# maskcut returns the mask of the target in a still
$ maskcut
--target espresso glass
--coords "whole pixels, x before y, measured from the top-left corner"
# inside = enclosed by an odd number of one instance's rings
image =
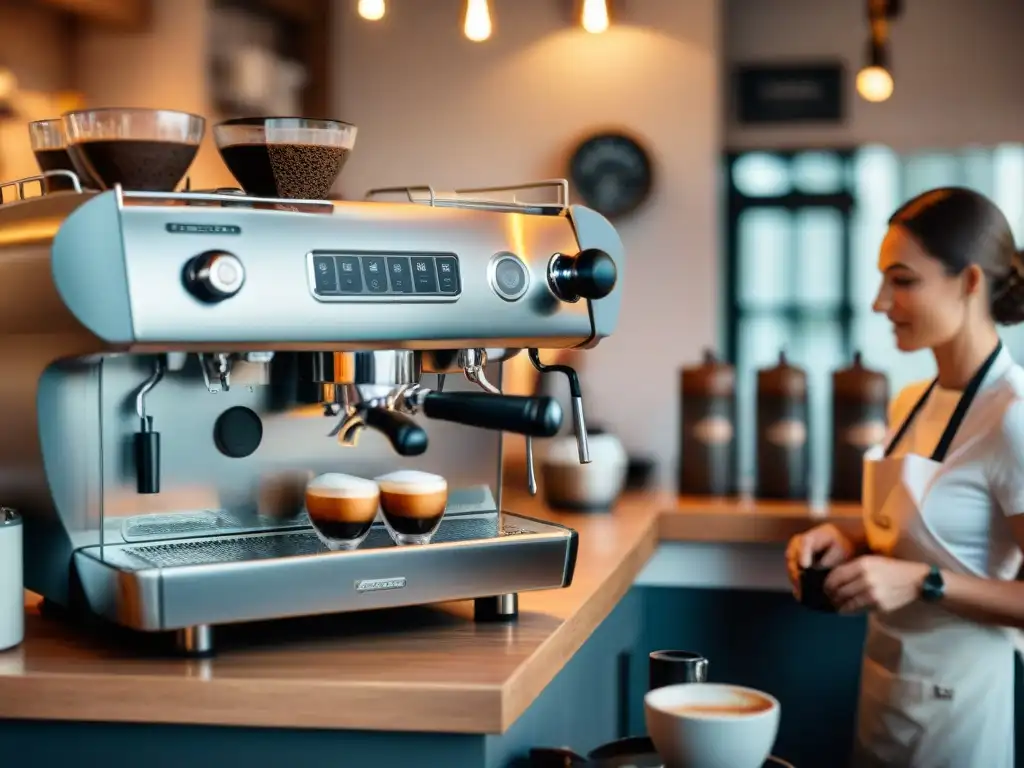
[[[374,481],[350,475],[335,473],[328,473],[317,476],[307,484],[305,492],[305,506],[311,524],[320,539],[327,548],[335,551],[356,549],[368,535],[379,508],[380,494],[378,486]]]
[[[182,180],[195,158],[205,131],[205,117],[171,110],[124,108],[107,108],[68,112],[62,116],[63,126],[74,161],[83,165],[91,176],[102,188],[109,189],[119,183],[124,189],[151,192],[172,192]]]
[[[447,480],[439,475],[413,470],[402,470],[374,478],[380,489],[380,505],[385,525],[395,543],[399,545],[420,545],[429,543],[439,527],[447,504],[448,490]]]
[[[69,154],[66,139],[60,118],[31,121],[28,126],[31,147],[41,172],[65,170],[77,173]],[[72,179],[65,176],[46,177],[43,183],[43,189],[45,193],[74,190]],[[85,187],[85,180],[80,177],[80,184]]]
[[[247,117],[224,121],[214,126],[213,132],[216,145],[225,164],[248,195],[265,198],[311,200],[327,199],[355,144],[358,128],[351,124],[334,120],[293,117]]]
[[[687,683],[703,683],[707,681],[708,668],[709,664],[707,659],[700,654],[694,652],[678,650],[660,650],[649,653],[649,691],[672,685]]]

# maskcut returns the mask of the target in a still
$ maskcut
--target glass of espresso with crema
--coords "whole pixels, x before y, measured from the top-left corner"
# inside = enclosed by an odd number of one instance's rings
[[[447,504],[448,492],[448,482],[443,476],[415,470],[401,470],[374,478],[380,490],[380,506],[385,524],[396,544],[426,544],[430,542],[441,522]]]
[[[381,496],[377,483],[368,479],[340,473],[326,473],[316,477],[307,484],[305,492],[305,504],[310,522],[322,542],[331,550],[349,550],[357,548],[367,536],[378,512]]]

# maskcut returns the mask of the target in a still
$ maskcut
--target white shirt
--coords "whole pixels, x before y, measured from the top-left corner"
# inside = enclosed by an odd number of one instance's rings
[[[973,574],[987,578],[1015,579],[1023,558],[1007,522],[1006,517],[1024,513],[1024,369],[1014,363],[1005,348],[995,361],[959,429],[943,464],[924,500],[922,514],[939,542]],[[911,453],[930,458],[963,393],[936,386],[891,455],[895,457]],[[925,381],[909,385],[894,398],[890,406],[890,440],[931,382]]]

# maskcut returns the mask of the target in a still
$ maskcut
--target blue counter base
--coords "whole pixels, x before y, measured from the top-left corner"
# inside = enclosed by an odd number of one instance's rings
[[[261,729],[78,722],[0,721],[0,763],[25,768],[47,767],[69,761],[108,768],[168,768],[220,766],[315,768],[342,766],[385,768],[512,768],[525,765],[530,746],[568,746],[581,753],[609,740],[645,732],[642,701],[647,684],[647,653],[660,648],[696,650],[710,658],[710,679],[747,685],[768,691],[781,700],[783,715],[775,753],[801,768],[842,767],[852,739],[864,619],[814,613],[797,606],[789,595],[769,592],[644,587],[632,590],[524,715],[504,735],[434,734],[401,731],[403,724],[396,721],[396,732]],[[1021,671],[1018,663],[1018,733],[1022,733]]]

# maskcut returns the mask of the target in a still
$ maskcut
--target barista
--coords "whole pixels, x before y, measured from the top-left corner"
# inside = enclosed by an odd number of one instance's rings
[[[1024,545],[1024,372],[1001,343],[995,325],[1024,322],[1024,267],[1005,216],[988,198],[964,188],[931,190],[909,201],[891,217],[878,262],[883,279],[873,308],[889,318],[900,351],[932,350],[938,371],[936,379],[908,386],[891,402],[891,430],[884,444],[867,452],[864,470],[864,541],[851,541],[831,525],[821,525],[793,538],[787,549],[787,563],[793,583],[816,556],[830,571],[824,591],[841,613],[868,612],[853,766],[899,766],[903,768],[1012,768],[1014,759],[1014,636],[1024,625],[1024,583],[1016,581]]]

